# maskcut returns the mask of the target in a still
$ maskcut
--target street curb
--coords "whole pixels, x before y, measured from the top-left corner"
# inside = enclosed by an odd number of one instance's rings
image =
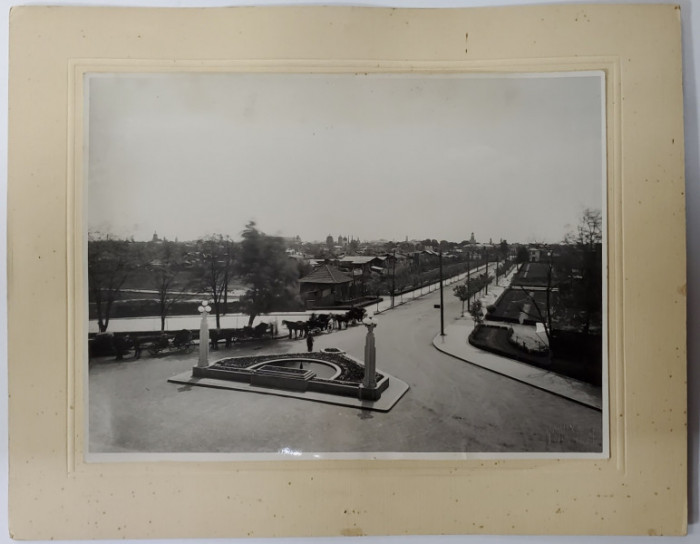
[[[565,377],[510,359],[488,353],[492,357],[497,357],[505,362],[514,369],[524,369],[528,370],[528,376],[518,376],[515,372],[511,373],[503,368],[498,368],[494,365],[467,359],[451,350],[439,345],[442,336],[438,333],[433,340],[433,346],[439,351],[457,359],[531,386],[596,410],[602,411],[602,399],[592,394],[578,390],[593,387],[580,381]]]

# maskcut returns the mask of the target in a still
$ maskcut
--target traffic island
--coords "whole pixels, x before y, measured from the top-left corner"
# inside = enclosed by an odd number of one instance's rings
[[[364,364],[339,350],[331,350],[319,352],[224,358],[206,367],[194,367],[191,371],[169,378],[169,382],[225,389],[249,391],[379,411],[389,411],[409,388],[406,383],[384,372],[374,371],[372,379],[366,380]]]

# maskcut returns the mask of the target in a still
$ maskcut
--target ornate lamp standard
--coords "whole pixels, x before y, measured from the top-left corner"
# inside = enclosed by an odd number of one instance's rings
[[[377,386],[376,377],[376,358],[375,337],[373,331],[378,324],[372,312],[370,312],[363,320],[363,324],[367,329],[365,348],[364,367],[364,376],[360,391],[361,398],[375,400],[379,397],[376,390]]]
[[[209,338],[207,317],[211,311],[211,307],[208,300],[204,300],[198,308],[198,311],[202,314],[202,319],[200,324],[199,355],[198,367],[208,367]]]

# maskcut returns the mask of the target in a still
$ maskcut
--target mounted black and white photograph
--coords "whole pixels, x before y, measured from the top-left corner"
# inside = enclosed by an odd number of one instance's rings
[[[599,457],[607,455],[607,355],[605,83],[603,72],[470,74],[458,73],[179,73],[89,73],[84,80],[84,161],[86,316],[86,455],[89,460],[189,454],[240,459],[458,459],[474,457]]]

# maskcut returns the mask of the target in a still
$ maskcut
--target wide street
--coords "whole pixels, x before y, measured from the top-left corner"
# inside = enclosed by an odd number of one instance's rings
[[[197,353],[116,362],[112,358],[95,360],[89,373],[90,452],[102,452],[390,452],[600,452],[602,441],[602,413],[436,351],[431,341],[439,330],[438,291],[377,315],[377,367],[409,383],[410,389],[388,414],[277,396],[172,384],[167,379],[194,366]],[[314,348],[339,347],[362,361],[365,327],[358,326],[317,336]],[[305,340],[283,340],[256,346],[239,346],[212,352],[210,359],[246,354],[305,352]],[[445,323],[449,323],[460,314],[461,304],[450,287],[445,289]]]

